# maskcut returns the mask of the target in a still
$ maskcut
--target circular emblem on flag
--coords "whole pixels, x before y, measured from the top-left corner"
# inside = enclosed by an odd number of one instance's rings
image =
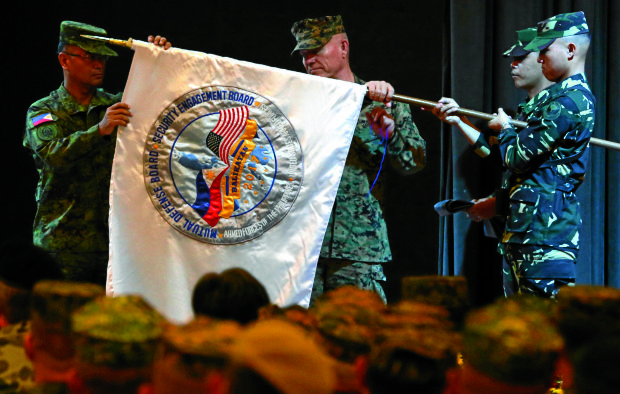
[[[155,208],[166,222],[180,232],[199,241],[215,244],[234,244],[254,239],[269,230],[287,215],[299,193],[303,179],[303,158],[300,144],[292,124],[274,103],[259,94],[235,87],[225,86],[208,86],[191,91],[178,98],[162,112],[149,131],[143,154],[143,173],[146,189]]]

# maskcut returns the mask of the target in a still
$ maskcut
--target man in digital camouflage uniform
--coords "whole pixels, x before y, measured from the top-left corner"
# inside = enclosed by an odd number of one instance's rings
[[[489,123],[489,127],[499,132],[498,142],[503,162],[508,172],[506,179],[507,205],[506,227],[499,248],[510,268],[505,286],[507,293],[513,292],[530,293],[545,297],[555,297],[560,287],[575,282],[575,265],[579,246],[580,206],[575,192],[584,180],[589,151],[589,142],[595,122],[595,99],[590,90],[584,73],[586,56],[590,41],[589,32],[583,11],[555,16],[539,23],[537,35],[524,49],[530,51],[539,51],[538,59],[545,77],[556,84],[538,93],[536,105],[524,108],[528,125],[525,129],[515,130],[502,108],[498,109],[498,116]]]
[[[368,96],[364,101],[344,169],[334,205],[323,242],[317,268],[310,304],[323,292],[347,284],[376,291],[385,301],[385,294],[379,282],[386,281],[381,264],[390,261],[392,257],[380,202],[382,198],[380,187],[376,186],[369,192],[377,175],[387,146],[387,160],[394,168],[407,175],[421,170],[425,164],[425,143],[412,120],[409,105],[390,102],[394,89],[389,83],[382,81],[365,82],[352,73],[349,63],[349,43],[340,15],[326,17],[305,19],[295,23],[291,31],[297,42],[294,52],[301,54],[306,71],[310,74],[366,85],[368,89]]]
[[[58,52],[58,58],[63,71],[64,80],[60,87],[48,96],[32,104],[27,113],[24,146],[31,149],[39,175],[36,197],[38,207],[33,228],[34,243],[50,252],[57,259],[68,280],[105,283],[108,255],[108,222],[110,177],[116,139],[116,126],[126,126],[131,115],[128,104],[120,103],[121,94],[112,95],[100,88],[103,81],[107,57],[118,55],[103,43],[81,37],[82,34],[106,36],[106,31],[97,27],[72,21],[63,21],[61,25]],[[150,36],[149,41],[165,48],[171,47],[165,38]]]

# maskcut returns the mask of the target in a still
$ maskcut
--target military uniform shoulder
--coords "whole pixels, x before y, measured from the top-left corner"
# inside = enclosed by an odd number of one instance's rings
[[[112,101],[119,101],[122,97],[122,92],[116,93],[111,93],[107,92],[100,88],[101,89],[98,89],[97,93],[101,98]]]
[[[59,100],[59,96],[57,91],[53,91],[47,96],[40,99],[36,101],[32,104],[30,106],[28,112],[35,112],[42,108],[48,108],[50,107]]]

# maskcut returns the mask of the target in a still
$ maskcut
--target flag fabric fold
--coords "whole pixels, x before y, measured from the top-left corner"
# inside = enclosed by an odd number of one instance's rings
[[[116,294],[139,293],[171,320],[181,322],[192,319],[191,296],[194,285],[203,274],[238,267],[246,269],[265,286],[272,302],[282,306],[295,304],[308,305],[321,244],[366,88],[361,85],[303,74],[218,56],[175,48],[165,50],[134,39],[134,57],[123,98],[130,105],[133,116],[128,127],[119,130],[112,174],[110,198],[110,276],[107,287]]]

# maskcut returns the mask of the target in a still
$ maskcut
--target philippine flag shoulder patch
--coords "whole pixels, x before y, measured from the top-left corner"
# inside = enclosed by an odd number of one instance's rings
[[[44,113],[32,118],[31,119],[32,127],[34,127],[47,122],[52,121],[54,120],[51,113]]]

